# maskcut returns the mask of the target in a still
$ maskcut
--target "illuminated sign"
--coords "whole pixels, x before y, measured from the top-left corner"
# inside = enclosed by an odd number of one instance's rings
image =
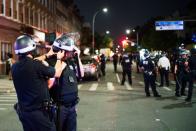
[[[168,30],[183,30],[184,28],[184,21],[156,21],[155,24],[155,28],[157,31]]]

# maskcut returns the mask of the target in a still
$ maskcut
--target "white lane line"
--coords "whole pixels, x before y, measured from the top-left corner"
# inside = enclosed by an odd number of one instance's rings
[[[140,81],[139,80],[139,84],[143,86],[144,84],[144,82]]]
[[[111,91],[115,90],[115,89],[112,82],[107,82],[107,89]]]
[[[133,80],[135,77],[136,76],[132,76]]]
[[[8,100],[4,99],[6,100],[0,100],[0,102],[16,102],[16,98],[15,100],[10,100],[6,99]]]
[[[0,104],[0,106],[13,106],[15,104],[8,104],[2,103],[4,104]]]
[[[164,86],[163,88],[168,91],[173,91],[169,88]]]
[[[16,97],[16,94],[3,94],[0,96],[9,97]]]
[[[118,83],[120,83],[120,79],[118,74],[116,72],[116,75]]]
[[[6,110],[8,108],[0,108],[0,110]]]
[[[133,90],[133,88],[131,86],[131,84],[130,86],[128,82],[125,82],[126,89],[129,90]]]
[[[158,85],[160,85],[160,83],[158,82],[154,82]]]
[[[92,84],[92,85],[89,90],[90,91],[96,91],[96,90],[98,86],[98,85],[99,84],[96,83]]]
[[[16,97],[12,97],[4,96],[0,96],[0,99],[12,99],[16,100],[18,98]]]
[[[78,89],[80,90],[82,86],[81,83],[79,86],[78,84]]]
[[[177,83],[174,81],[170,81],[171,84],[175,85]]]

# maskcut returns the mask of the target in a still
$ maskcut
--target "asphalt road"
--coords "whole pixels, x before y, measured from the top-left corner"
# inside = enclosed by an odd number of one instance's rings
[[[142,74],[136,74],[134,68],[132,79],[133,77],[133,85],[131,88],[127,82],[124,86],[120,85],[121,74],[120,65],[118,68],[119,72],[114,74],[112,64],[108,63],[106,70],[106,76],[101,78],[98,82],[89,80],[79,83],[79,91],[80,101],[78,105],[78,131],[196,131],[196,126],[194,125],[196,121],[196,90],[194,90],[193,101],[191,104],[185,104],[184,100],[185,97],[176,98],[174,95],[175,88],[174,82],[170,80],[171,84],[170,88],[164,87],[162,88],[158,87],[157,88],[163,98],[145,97],[144,86]],[[13,88],[12,82],[4,79],[0,79],[0,131],[21,131],[22,129],[21,125],[15,112],[12,107],[15,102],[17,101],[15,92]]]

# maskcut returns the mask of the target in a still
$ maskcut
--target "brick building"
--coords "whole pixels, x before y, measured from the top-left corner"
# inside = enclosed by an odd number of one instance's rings
[[[81,25],[81,17],[79,16],[77,7],[74,4],[73,0],[66,0],[62,1],[58,0],[0,0],[0,56],[0,74],[6,74],[6,62],[7,56],[5,55],[9,52],[14,54],[13,45],[15,40],[20,34],[25,33],[38,36],[41,41],[45,41],[45,34],[48,33],[56,33],[57,35],[64,32],[76,31],[80,31]]]

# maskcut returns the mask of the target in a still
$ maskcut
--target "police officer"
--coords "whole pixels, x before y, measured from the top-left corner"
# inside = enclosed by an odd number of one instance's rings
[[[154,97],[161,97],[161,94],[160,96],[156,89],[155,78],[154,69],[155,71],[155,66],[154,61],[150,58],[150,54],[148,50],[145,50],[144,56],[144,60],[141,61],[140,66],[143,71],[144,78],[145,88],[145,92],[147,97],[151,96],[150,95],[149,86],[151,86]]]
[[[128,54],[126,53],[124,53],[122,57],[122,59],[121,63],[123,72],[122,73],[122,78],[121,85],[124,85],[126,74],[128,76],[128,80],[130,85],[132,85],[132,76],[131,78],[132,74],[132,69],[131,65],[132,67],[132,62]]]
[[[65,34],[59,38],[54,41],[53,45],[53,49],[57,50],[61,50],[65,51],[65,55],[62,61],[66,62],[67,65],[63,71],[61,76],[57,81],[57,78],[54,85],[51,89],[51,93],[54,100],[57,103],[58,107],[57,120],[56,125],[59,130],[66,131],[76,131],[77,129],[77,123],[76,104],[77,104],[79,100],[78,93],[77,81],[76,74],[75,69],[74,71],[75,66],[73,62],[70,62],[71,57],[75,56],[74,55],[75,50],[76,51],[78,55],[77,55],[79,62],[80,67],[77,67],[82,69],[81,61],[80,61],[79,57],[80,51],[74,46],[75,42],[71,37]],[[83,70],[81,70],[80,69],[82,77],[84,75]]]
[[[184,49],[180,49],[179,53],[179,57],[176,61],[175,66],[174,73],[176,77],[176,83],[175,96],[179,97],[181,96],[185,96],[185,91],[186,83],[188,79],[188,64],[185,64],[188,62],[187,51]]]
[[[36,44],[35,43],[31,37],[27,35],[22,35],[17,38],[14,45],[15,53],[18,57],[19,61],[14,64],[12,68],[12,73],[14,86],[16,90],[18,100],[18,104],[15,107],[16,110],[18,114],[20,120],[23,126],[24,131],[55,131],[55,126],[53,122],[49,119],[49,113],[47,102],[48,104],[50,99],[47,82],[48,77],[60,77],[64,63],[63,65],[60,60],[64,55],[64,53],[58,52],[57,54],[58,60],[56,63],[55,68],[47,66],[46,66],[40,61],[36,59],[35,61],[33,58],[33,52],[34,52],[36,48]],[[52,50],[51,50],[46,54],[39,57],[43,59],[44,59],[49,56],[54,54]]]
[[[116,53],[112,56],[113,60],[114,70],[114,72],[117,72],[117,68],[118,60],[118,55]]]
[[[104,54],[101,54],[100,58],[101,66],[102,75],[105,76],[105,72],[106,64],[106,58]]]
[[[191,55],[188,62],[189,67],[190,71],[189,76],[189,81],[188,94],[187,98],[184,100],[187,102],[191,102],[192,97],[193,87],[194,80],[196,80],[196,49],[194,48],[192,49],[191,50]]]
[[[170,63],[169,59],[166,57],[166,52],[165,54],[163,51],[162,56],[158,61],[158,66],[160,70],[161,84],[158,86],[162,87],[164,84],[164,77],[165,79],[166,85],[168,88],[169,84],[169,77]]]

